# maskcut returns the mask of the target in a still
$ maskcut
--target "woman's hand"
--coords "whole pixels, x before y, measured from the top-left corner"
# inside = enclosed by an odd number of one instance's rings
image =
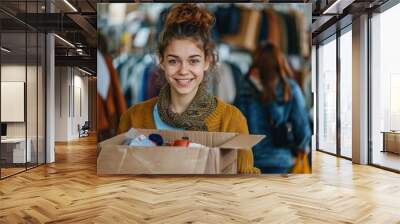
[[[238,152],[237,164],[237,168],[238,174],[261,174],[261,170],[255,167],[254,168],[254,163],[253,154],[251,150],[252,149],[240,149]]]

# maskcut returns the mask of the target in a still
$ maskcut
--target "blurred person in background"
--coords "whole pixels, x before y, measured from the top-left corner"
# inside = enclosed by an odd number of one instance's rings
[[[263,134],[268,136],[253,148],[255,166],[261,169],[262,173],[290,173],[296,161],[296,157],[301,154],[307,153],[311,138],[308,113],[305,107],[305,100],[300,87],[292,77],[292,72],[281,50],[276,46],[270,43],[264,43],[255,52],[252,65],[248,73],[243,80],[239,95],[235,103],[243,113],[247,119],[249,128],[251,134]]]
[[[213,42],[210,35],[211,28],[214,23],[214,18],[208,11],[193,4],[177,4],[168,12],[158,45],[158,56],[167,84],[161,89],[159,96],[133,106],[120,117],[119,132],[125,132],[132,128],[175,130],[185,130],[219,132],[234,132],[248,134],[248,128],[246,119],[240,111],[235,107],[210,94],[207,90],[208,73],[214,69],[217,61]],[[252,150],[243,149],[238,151],[237,171],[242,174],[256,174],[261,172],[254,165]]]

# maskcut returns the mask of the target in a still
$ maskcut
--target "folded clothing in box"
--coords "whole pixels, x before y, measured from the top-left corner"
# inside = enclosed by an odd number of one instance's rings
[[[189,131],[170,131],[150,129],[136,129],[137,132],[147,137],[151,134],[158,134],[162,136],[165,142],[172,142],[183,137],[188,137],[191,141],[206,146],[202,147],[159,146],[149,147],[122,145],[126,139],[126,133],[121,134],[98,144],[97,171],[98,175],[118,174],[236,174],[237,158],[237,149],[249,149],[265,137],[261,135],[247,135],[235,133],[213,132]]]
[[[136,129],[131,128],[125,135],[125,139],[124,140],[123,145],[136,146],[141,147],[139,146],[148,147],[153,147],[157,145],[149,139],[149,138],[142,134],[138,133]]]
[[[164,142],[164,140],[161,135],[152,133],[148,137],[140,133],[136,130],[136,129],[132,128],[125,134],[125,140],[123,141],[123,145],[128,145],[130,146],[143,147],[166,146],[179,146],[195,148],[202,148],[206,147],[206,146],[190,141],[188,137],[186,136],[181,139],[176,139],[173,143]]]

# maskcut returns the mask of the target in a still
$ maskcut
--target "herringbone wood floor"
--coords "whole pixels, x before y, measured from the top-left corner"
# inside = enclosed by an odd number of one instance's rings
[[[0,223],[173,223],[374,223],[400,223],[400,175],[367,166],[352,165],[350,161],[340,159],[321,153],[314,153],[313,175],[296,175],[285,177],[278,175],[269,175],[261,177],[154,177],[131,177],[127,176],[105,177],[96,177],[96,151],[94,138],[86,138],[80,141],[57,145],[56,156],[57,160],[55,164],[40,167],[7,179],[0,181]]]

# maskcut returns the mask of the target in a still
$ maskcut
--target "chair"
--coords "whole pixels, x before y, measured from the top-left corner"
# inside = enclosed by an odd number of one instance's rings
[[[78,126],[79,138],[84,137],[90,136],[89,135],[90,124],[89,121],[85,121],[84,125],[83,125],[80,127],[79,123]]]

